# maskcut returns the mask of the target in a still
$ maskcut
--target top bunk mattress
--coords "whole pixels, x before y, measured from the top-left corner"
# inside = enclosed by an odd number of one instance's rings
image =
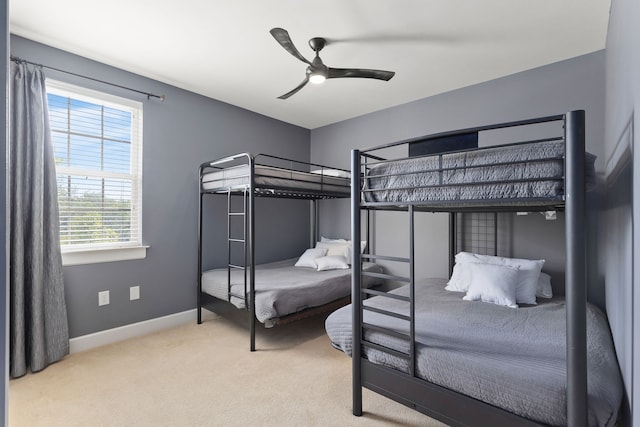
[[[564,138],[499,147],[418,157],[376,163],[367,170],[363,188],[363,201],[373,203],[401,203],[436,204],[443,207],[489,205],[501,202],[516,206],[548,205],[552,202],[561,203],[564,199]],[[587,153],[585,157],[585,181],[588,189],[595,185],[595,156]]]
[[[346,196],[350,195],[350,176],[333,176],[338,174],[331,171],[322,171],[324,173],[306,172],[262,165],[254,165],[254,183],[257,189],[270,189],[279,190],[324,192],[341,194]],[[203,175],[201,181],[203,190],[212,192],[219,191],[226,191],[230,189],[241,189],[250,185],[250,165],[244,164],[208,172]]]

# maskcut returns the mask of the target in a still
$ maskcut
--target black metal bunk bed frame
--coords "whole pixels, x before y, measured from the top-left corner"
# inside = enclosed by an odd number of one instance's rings
[[[231,156],[203,163],[199,167],[198,249],[197,323],[202,324],[202,310],[207,303],[218,299],[202,291],[203,221],[203,199],[205,195],[227,195],[227,249],[228,299],[230,299],[231,269],[240,269],[244,271],[244,292],[245,308],[249,312],[250,344],[250,351],[255,351],[256,316],[255,307],[255,197],[284,198],[312,201],[311,218],[312,228],[310,238],[313,245],[317,239],[318,231],[318,200],[348,197],[350,195],[336,190],[335,185],[325,185],[322,174],[318,174],[320,188],[296,188],[292,185],[259,184],[256,180],[256,166],[264,166],[282,169],[282,164],[286,164],[291,172],[306,172],[313,167],[318,168],[322,171],[329,170],[327,166],[264,154],[239,153]],[[225,170],[225,165],[240,166],[249,166],[245,173],[235,176],[236,179],[245,179],[246,183],[235,183],[223,188],[217,187],[210,189],[203,189],[203,178],[208,172]],[[231,217],[240,217],[244,219],[244,235],[239,239],[231,236]],[[243,245],[244,265],[232,264],[231,253],[233,244]],[[243,196],[243,211],[232,212],[231,196]],[[292,176],[288,178],[280,178],[291,184],[300,181]],[[297,320],[296,314],[286,316],[286,321]],[[332,310],[339,307],[334,304],[328,304],[326,310]],[[309,309],[309,312],[320,313],[319,308]],[[342,305],[349,302],[345,300]]]
[[[353,150],[351,162],[352,168],[351,228],[353,242],[361,239],[361,211],[382,210],[405,210],[409,216],[409,254],[407,258],[363,254],[353,251],[353,266],[361,265],[362,259],[394,261],[408,263],[409,277],[387,276],[389,280],[404,281],[410,283],[409,308],[409,334],[400,336],[410,342],[408,355],[364,340],[364,329],[377,327],[363,323],[363,299],[372,295],[383,295],[378,291],[372,291],[361,287],[362,276],[368,274],[354,267],[352,279],[352,304],[353,346],[352,355],[353,415],[362,416],[362,386],[453,426],[488,425],[494,426],[535,425],[539,424],[457,392],[416,377],[416,354],[414,312],[414,215],[415,211],[440,212],[473,212],[506,211],[543,211],[565,209],[566,254],[567,260],[565,275],[566,298],[567,362],[567,418],[569,427],[581,427],[587,425],[586,283],[585,214],[585,111],[579,110],[559,115],[519,121],[437,134],[432,138],[518,126],[563,121],[565,146],[564,165],[564,197],[535,200],[535,206],[522,207],[521,200],[513,200],[452,204],[413,202],[371,202],[364,202],[361,172],[369,159],[376,161],[385,160],[369,152],[408,143],[404,141],[363,151]],[[363,347],[373,348],[408,360],[409,373],[403,372],[372,363],[364,357]],[[450,263],[453,258],[454,246],[450,244]],[[394,331],[385,330],[386,333],[398,336]],[[396,313],[384,313],[398,318]],[[393,293],[385,296],[397,298]],[[452,231],[454,221],[450,221]]]

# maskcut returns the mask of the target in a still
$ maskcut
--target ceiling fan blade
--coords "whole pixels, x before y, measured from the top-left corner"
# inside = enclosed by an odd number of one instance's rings
[[[271,35],[275,38],[278,43],[288,52],[295,57],[311,66],[311,62],[304,57],[296,48],[293,43],[287,31],[281,28],[276,27],[270,30]]]
[[[290,91],[278,97],[278,99],[286,99],[293,95],[303,88],[308,82],[309,81],[308,77],[305,77],[305,78],[297,87]]]
[[[351,69],[333,68],[329,68],[327,78],[344,78],[348,77],[361,78],[369,78],[383,80],[387,81],[391,79],[395,74],[395,72],[381,70],[365,69]]]

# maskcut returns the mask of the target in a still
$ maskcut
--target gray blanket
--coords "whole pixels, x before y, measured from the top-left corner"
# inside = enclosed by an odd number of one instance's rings
[[[364,187],[365,202],[378,202],[481,201],[507,199],[524,199],[518,204],[526,204],[526,199],[562,197],[564,193],[564,140],[555,140],[536,143],[469,151],[384,162],[374,166],[368,171]],[[585,177],[588,188],[595,184],[595,156],[587,153],[585,160]]]
[[[255,281],[256,301],[255,308],[256,318],[267,326],[273,325],[269,320],[298,312],[307,308],[319,306],[350,295],[351,291],[351,269],[322,271],[317,271],[311,268],[294,266],[297,258],[257,265],[255,271],[256,283]],[[228,299],[227,276],[227,268],[206,271],[202,275],[202,290],[207,293],[219,299],[228,300],[238,308],[245,308],[244,287],[244,272],[240,270],[233,270],[231,276],[231,295]],[[378,265],[371,263],[365,263],[364,268],[368,271],[381,272],[382,270]],[[375,283],[375,279],[368,278],[364,285],[368,286]]]
[[[452,389],[535,421],[556,426],[566,425],[566,376],[565,305],[563,299],[539,300],[539,304],[515,309],[482,302],[463,301],[463,293],[445,291],[445,279],[430,279],[416,284],[416,308],[417,376],[439,385]],[[589,426],[612,426],[622,399],[622,384],[607,321],[602,312],[590,304],[587,313]],[[332,342],[350,356],[352,349],[351,309],[350,305],[333,312],[326,321],[326,330]],[[407,362],[379,351],[366,349],[365,354],[370,361],[407,372]],[[365,339],[408,353],[408,343],[379,332],[365,332]],[[364,320],[368,323],[385,325],[399,331],[408,332],[407,322],[365,311]],[[375,297],[364,302],[373,306],[384,306],[389,310],[406,313],[406,303]],[[392,291],[408,296],[408,286]]]

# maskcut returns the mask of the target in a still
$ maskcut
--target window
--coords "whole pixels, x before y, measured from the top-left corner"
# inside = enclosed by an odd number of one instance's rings
[[[47,92],[50,124],[55,158],[60,216],[60,237],[64,265],[125,259],[142,258],[140,252],[134,250],[142,248],[141,221],[142,103],[70,85],[47,80]]]

